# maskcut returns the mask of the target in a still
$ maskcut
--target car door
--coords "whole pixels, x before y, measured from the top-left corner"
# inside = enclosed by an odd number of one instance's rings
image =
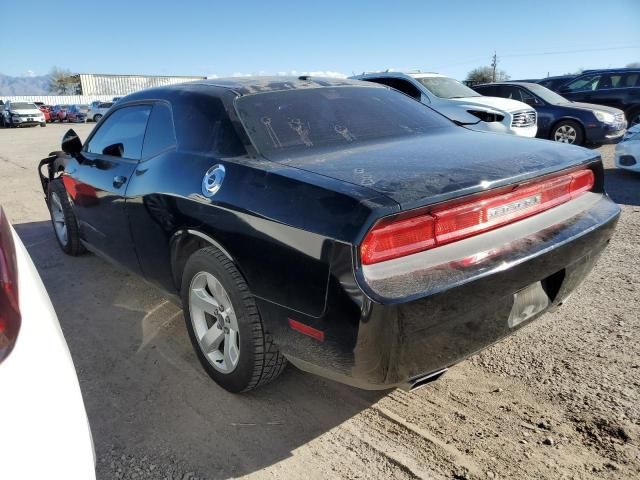
[[[139,271],[137,256],[134,250],[125,208],[126,193],[127,185],[141,158],[143,141],[152,106],[139,104],[120,107],[114,111],[105,119],[88,139],[77,159],[67,165],[65,183],[67,190],[74,201],[74,209],[80,225],[81,237],[94,249],[115,261],[135,271]]]

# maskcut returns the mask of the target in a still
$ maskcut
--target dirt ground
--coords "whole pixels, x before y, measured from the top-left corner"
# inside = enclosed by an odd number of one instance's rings
[[[401,391],[373,392],[360,391],[289,368],[277,382],[249,394],[236,396],[219,389],[203,372],[189,343],[181,311],[140,279],[118,270],[94,255],[70,258],[58,250],[36,173],[36,163],[50,151],[59,149],[59,141],[67,126],[50,125],[46,128],[0,130],[0,202],[28,249],[48,289],[74,359],[94,437],[99,479],[212,479],[244,476],[257,479],[288,478],[416,478],[623,479],[640,478],[640,302],[640,177],[614,169],[611,146],[599,149],[605,159],[608,192],[624,208],[617,233],[591,276],[559,311],[549,314],[505,340],[453,368],[437,382],[413,393]],[[85,138],[93,124],[74,127]]]

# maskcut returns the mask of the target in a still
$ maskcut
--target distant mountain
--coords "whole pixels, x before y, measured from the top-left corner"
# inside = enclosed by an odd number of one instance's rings
[[[6,75],[0,73],[0,96],[19,95],[42,95],[49,94],[48,89],[49,75],[36,76],[30,77],[14,77]]]

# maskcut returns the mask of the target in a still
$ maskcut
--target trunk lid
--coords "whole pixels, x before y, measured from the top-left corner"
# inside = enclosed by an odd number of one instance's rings
[[[369,188],[394,200],[404,209],[426,205],[518,182],[585,163],[597,158],[597,154],[585,148],[543,140],[522,138],[510,135],[472,132],[455,128],[442,132],[391,141],[363,145],[353,148],[344,148],[288,158],[280,161],[290,166],[342,181]]]

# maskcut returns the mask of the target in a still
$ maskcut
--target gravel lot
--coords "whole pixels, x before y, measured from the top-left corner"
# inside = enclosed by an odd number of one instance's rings
[[[600,148],[605,160],[608,192],[624,208],[616,236],[590,277],[558,312],[549,314],[508,339],[451,369],[441,380],[412,394],[402,391],[364,392],[289,369],[278,382],[246,395],[234,396],[218,388],[203,372],[189,343],[181,311],[140,279],[118,270],[96,256],[66,257],[57,247],[36,172],[36,165],[49,151],[56,150],[67,125],[50,125],[46,128],[0,130],[0,202],[31,254],[53,301],[76,366],[95,440],[98,479],[207,479],[237,477],[266,478],[516,478],[525,479],[640,478],[640,309],[638,291],[640,283],[640,177],[613,169],[611,146]],[[85,138],[93,124],[73,127]]]

